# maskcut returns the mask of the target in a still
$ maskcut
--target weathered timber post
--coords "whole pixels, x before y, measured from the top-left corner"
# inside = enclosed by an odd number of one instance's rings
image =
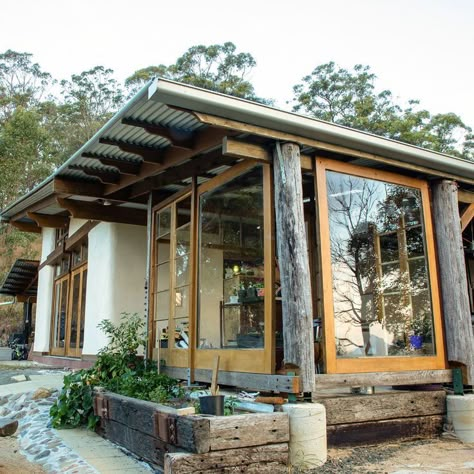
[[[300,374],[303,392],[314,392],[315,376],[311,285],[307,244],[305,232],[301,168],[299,145],[292,143],[281,144],[277,141],[273,155],[277,245],[281,283],[284,355],[285,362],[297,365],[300,369]]]
[[[443,180],[433,184],[433,216],[436,234],[436,240],[439,264],[439,270],[445,329],[445,335],[448,359],[454,365],[462,365],[464,374],[464,384],[474,384],[474,338],[471,325],[466,272],[459,212],[458,207],[457,184],[449,180]]]

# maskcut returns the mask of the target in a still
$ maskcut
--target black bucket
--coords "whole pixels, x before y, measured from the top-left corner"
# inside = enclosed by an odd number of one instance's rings
[[[222,416],[224,415],[224,395],[211,395],[209,396],[203,396],[199,397],[200,405],[200,412],[203,414]]]

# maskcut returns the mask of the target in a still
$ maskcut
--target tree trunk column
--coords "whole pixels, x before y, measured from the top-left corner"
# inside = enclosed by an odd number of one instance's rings
[[[277,141],[273,155],[277,246],[281,284],[284,354],[284,363],[291,363],[299,366],[303,392],[310,392],[314,391],[315,375],[313,333],[313,320],[310,273],[304,218],[301,166],[299,145],[292,143],[281,144]]]
[[[445,336],[447,349],[448,361],[465,367],[465,383],[470,384],[474,383],[474,339],[472,331],[465,262],[458,206],[457,185],[454,181],[444,180],[433,184],[433,215],[436,234],[440,281],[445,328]]]

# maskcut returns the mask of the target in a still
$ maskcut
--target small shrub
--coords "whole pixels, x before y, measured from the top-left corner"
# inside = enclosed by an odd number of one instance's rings
[[[124,313],[120,324],[116,327],[111,321],[102,321],[98,326],[109,338],[109,344],[99,351],[98,359],[92,368],[81,370],[70,375],[65,376],[63,389],[55,404],[51,407],[50,412],[53,427],[57,428],[87,425],[89,429],[94,429],[99,419],[93,413],[93,387],[99,385],[111,391],[128,396],[162,403],[183,394],[182,390],[177,381],[152,369],[146,370],[143,357],[138,355],[138,350],[146,341],[144,334],[144,320],[136,314],[128,315]]]

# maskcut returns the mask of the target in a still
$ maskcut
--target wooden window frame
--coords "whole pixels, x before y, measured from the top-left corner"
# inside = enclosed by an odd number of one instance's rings
[[[152,238],[152,259],[151,264],[152,270],[151,274],[150,297],[150,305],[152,317],[150,319],[151,328],[149,330],[151,345],[151,354],[153,359],[162,361],[167,365],[171,365],[175,367],[190,367],[190,354],[192,353],[193,327],[192,321],[194,304],[193,303],[194,247],[193,243],[194,235],[194,194],[192,189],[186,189],[160,204],[156,206],[152,209],[152,223],[153,227]],[[189,293],[188,322],[189,331],[188,335],[189,339],[189,344],[188,348],[179,348],[175,347],[170,336],[175,333],[175,315],[176,307],[174,298],[176,261],[175,253],[176,249],[176,206],[182,201],[191,197],[190,240]],[[170,234],[169,289],[169,303],[170,313],[168,319],[168,348],[155,347],[156,338],[155,303],[156,296],[157,268],[156,256],[157,247],[156,242],[157,216],[168,207],[171,211]]]
[[[359,373],[368,372],[445,369],[446,363],[436,259],[428,183],[418,179],[407,177],[384,171],[364,168],[359,166],[324,158],[316,159],[315,176],[316,193],[318,201],[319,229],[321,260],[322,293],[324,313],[323,317],[324,341],[325,348],[324,353],[326,373]],[[329,231],[329,215],[326,176],[326,171],[333,171],[350,175],[416,188],[421,192],[422,204],[423,223],[432,307],[436,354],[432,356],[408,357],[387,356],[383,357],[337,358],[336,354],[332,268]]]
[[[73,298],[73,288],[74,276],[79,273],[80,275],[80,288],[78,298],[79,305],[78,312],[78,318],[79,324],[82,320],[82,311],[86,309],[82,307],[82,297],[83,293],[86,289],[87,281],[84,281],[84,273],[88,267],[88,263],[87,259],[83,259],[84,255],[84,246],[87,236],[76,245],[79,247],[81,255],[81,262],[72,267],[72,251],[77,247],[71,248],[70,252],[65,252],[59,261],[58,266],[65,258],[69,259],[68,271],[54,276],[52,297],[53,299],[50,334],[50,351],[51,355],[81,358],[82,352],[82,348],[80,348],[80,326],[78,326],[76,341],[76,347],[72,349],[69,347]],[[65,341],[64,348],[54,347],[55,338],[54,325],[56,312],[57,290],[57,283],[67,281],[67,286],[68,290],[66,308],[65,331]]]
[[[275,354],[275,308],[273,290],[264,298],[264,347],[257,349],[202,349],[196,347],[196,342],[194,338],[194,351],[193,366],[197,369],[211,369],[215,356],[220,355],[220,369],[226,371],[274,374]],[[198,232],[199,218],[199,198],[205,193],[213,190],[249,171],[256,166],[262,166],[263,174],[264,240],[264,288],[274,288],[274,253],[275,249],[274,236],[274,223],[272,177],[272,172],[270,164],[242,161],[223,173],[198,187],[196,195],[196,226],[193,240],[196,246],[194,258],[194,272],[195,292],[198,292],[199,252]],[[193,321],[197,328],[198,307],[197,293],[194,298]],[[194,337],[198,331],[194,330]]]

